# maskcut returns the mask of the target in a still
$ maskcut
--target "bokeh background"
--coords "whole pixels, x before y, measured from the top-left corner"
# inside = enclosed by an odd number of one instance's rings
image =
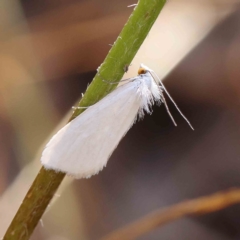
[[[90,179],[76,180],[66,177],[62,185],[34,233],[32,239],[56,240],[97,239],[114,230],[158,209],[178,202],[240,185],[240,116],[239,112],[240,92],[240,2],[236,0],[169,0],[132,63],[126,77],[134,76],[141,61],[154,70],[162,77],[168,90],[195,128],[194,133],[169,102],[171,110],[179,126],[174,127],[166,112],[164,107],[156,107],[153,114],[133,126],[121,142],[103,171]],[[127,20],[133,9],[126,6],[136,3],[129,0],[115,1],[103,0],[3,0],[0,3],[0,221],[0,237],[4,233],[28,189],[40,168],[39,158],[44,145],[54,132],[66,123],[71,114],[71,108],[78,101],[95,74],[97,68],[101,63]],[[223,239],[240,239],[240,206],[232,207],[206,216],[185,218],[158,229],[140,239],[147,239]]]

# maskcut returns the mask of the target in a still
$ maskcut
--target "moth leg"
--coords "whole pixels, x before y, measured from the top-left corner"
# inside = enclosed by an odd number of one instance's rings
[[[131,78],[123,79],[118,82],[111,82],[102,78],[99,72],[97,73],[100,78],[103,82],[105,82],[109,84],[120,84],[118,83],[123,82],[130,81],[131,80],[132,81],[136,79],[136,76],[135,78]]]
[[[99,72],[97,74],[102,81],[107,83],[110,84],[118,84],[118,82],[111,82],[102,78]]]
[[[86,109],[90,107],[91,106],[85,107],[78,107],[72,106],[73,111],[74,110],[79,109]]]

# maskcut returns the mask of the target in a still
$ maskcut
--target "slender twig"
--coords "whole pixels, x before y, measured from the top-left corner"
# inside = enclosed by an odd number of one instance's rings
[[[192,200],[183,202],[172,206],[165,209],[161,209],[152,213],[153,214],[148,215],[139,220],[109,234],[100,240],[133,240],[153,230],[166,224],[182,217],[193,215],[198,215],[205,214],[220,210],[224,208],[228,207],[234,204],[240,203],[240,188],[236,189],[231,189],[227,191],[223,192],[216,193],[210,196],[202,197]]]
[[[116,87],[116,84],[109,84],[103,81],[99,76],[100,76],[109,82],[119,82],[124,73],[124,66],[129,65],[146,37],[164,5],[166,0],[140,0],[137,6],[130,17],[98,71],[92,82],[78,105],[79,107],[90,106],[98,101],[110,92]],[[42,168],[30,188],[12,222],[9,227],[3,239],[6,240],[25,240],[29,239],[37,224],[53,196],[63,179],[65,175],[64,173],[47,170]],[[80,109],[76,109],[70,119],[70,121],[85,110],[81,108]]]

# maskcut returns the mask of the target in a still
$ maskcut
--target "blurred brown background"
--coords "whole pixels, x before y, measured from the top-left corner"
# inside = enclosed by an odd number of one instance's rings
[[[132,69],[138,68],[138,59],[157,71],[164,69],[160,74],[165,77],[164,82],[168,90],[195,128],[194,133],[169,102],[171,110],[178,123],[178,128],[174,127],[167,114],[164,107],[155,107],[154,113],[135,125],[129,132],[111,157],[107,167],[98,175],[86,180],[78,180],[67,186],[43,218],[32,238],[37,240],[44,239],[54,240],[97,239],[112,231],[157,209],[188,199],[208,194],[240,185],[240,131],[239,127],[240,119],[239,109],[240,97],[240,8],[238,1],[213,0],[209,1],[172,0],[167,3],[159,20],[161,26],[156,23],[146,42],[152,41],[150,46],[156,55],[151,54],[147,56],[142,49],[133,63]],[[81,96],[101,63],[127,20],[133,9],[126,6],[135,3],[128,0],[120,1],[98,0],[41,0],[3,0],[0,4],[0,168],[0,208],[2,225],[7,225],[6,219],[13,203],[18,206],[40,167],[37,151],[41,152],[43,143],[52,133],[55,127]],[[202,217],[186,218],[175,222],[142,237],[141,239],[240,239],[240,206],[235,206],[228,209]],[[165,25],[167,39],[172,45],[164,45],[166,56],[158,48],[161,44],[162,25]],[[181,22],[181,30],[177,38],[167,25],[172,23],[176,25]],[[192,15],[199,16],[200,22],[206,21],[205,28],[196,28]],[[37,166],[28,169],[32,174],[21,174],[25,177],[17,177],[36,158]],[[174,47],[181,49],[184,38],[184,50],[176,51]],[[196,33],[190,35],[191,24]],[[17,184],[25,187],[17,187],[18,194],[13,187]],[[185,14],[181,19],[176,13]],[[11,187],[14,194],[9,194]],[[135,75],[130,69],[130,74]]]

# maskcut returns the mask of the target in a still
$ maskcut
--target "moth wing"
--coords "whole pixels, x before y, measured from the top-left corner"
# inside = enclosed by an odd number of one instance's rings
[[[115,90],[97,103],[90,107],[79,116],[69,123],[53,136],[44,150],[41,158],[41,162],[46,169],[52,169],[56,171],[61,171],[78,178],[90,177],[90,176],[99,172],[106,164],[108,159],[122,138],[133,124],[139,109],[141,100],[137,90],[138,90],[138,81],[134,81],[125,84]]]

